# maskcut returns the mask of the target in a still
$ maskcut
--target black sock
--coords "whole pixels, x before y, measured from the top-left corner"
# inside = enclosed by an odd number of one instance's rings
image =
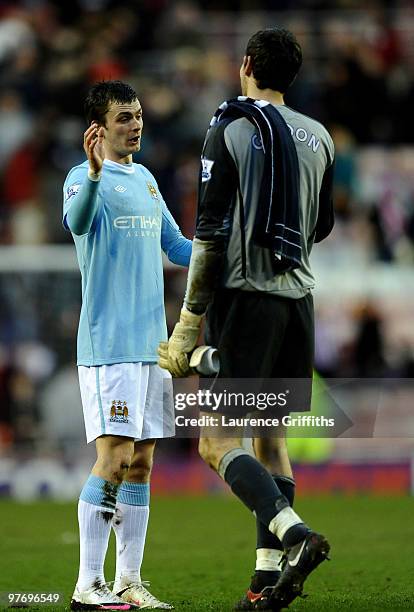
[[[268,471],[253,457],[246,453],[236,457],[230,462],[225,471],[224,478],[235,494],[252,512],[255,512],[256,517],[267,527],[278,512],[289,505],[287,498],[282,494],[278,486]]]
[[[283,538],[283,542],[282,546],[288,547],[292,546],[303,539],[308,534],[309,528],[303,523],[289,529]],[[276,481],[280,489],[288,500],[291,507],[293,507],[295,492],[295,481],[289,477],[283,476],[276,476]]]
[[[253,593],[259,593],[266,587],[270,586],[274,586],[279,578],[281,570],[276,571],[272,571],[256,570],[251,580],[250,589]]]
[[[284,549],[287,549],[293,547],[304,539],[310,531],[309,527],[304,523],[300,523],[293,526],[288,529],[284,535],[282,541]]]
[[[260,520],[256,520],[257,536],[257,543],[256,548],[265,548],[270,549],[283,550],[283,546],[279,538],[269,531],[269,530]],[[295,494],[295,484],[294,480],[288,477],[277,475],[273,475],[273,479],[280,491],[287,499],[292,508]]]

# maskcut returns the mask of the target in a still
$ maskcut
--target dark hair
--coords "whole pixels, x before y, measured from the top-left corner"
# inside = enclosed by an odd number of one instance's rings
[[[294,35],[288,30],[281,28],[271,28],[273,29],[260,30],[253,35],[248,42],[246,50],[246,55],[251,57],[253,73],[259,89],[270,89],[284,93],[293,82],[302,64],[302,53],[301,48]]]
[[[131,103],[138,97],[133,88],[129,85],[120,81],[114,80],[96,82],[89,91],[84,106],[86,118],[89,124],[94,121],[101,125],[105,124],[105,116],[112,102],[121,103]]]

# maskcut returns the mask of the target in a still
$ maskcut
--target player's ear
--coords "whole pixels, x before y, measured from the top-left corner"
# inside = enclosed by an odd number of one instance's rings
[[[244,67],[244,71],[246,76],[251,76],[253,71],[252,60],[251,56],[244,56],[243,67]]]

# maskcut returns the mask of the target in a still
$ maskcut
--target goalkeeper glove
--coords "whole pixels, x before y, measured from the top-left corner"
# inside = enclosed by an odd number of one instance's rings
[[[168,343],[161,342],[158,349],[159,359],[159,365],[170,372],[175,377],[187,377],[191,372],[189,364],[189,355],[195,347],[200,333],[202,319],[202,315],[197,315],[183,308],[181,312],[179,321],[175,326]]]

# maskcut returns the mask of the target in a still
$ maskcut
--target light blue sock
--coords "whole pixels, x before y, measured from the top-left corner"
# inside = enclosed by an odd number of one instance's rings
[[[94,475],[91,473],[83,488],[80,495],[80,499],[84,502],[98,506],[106,507],[110,510],[114,511],[117,497],[120,486],[112,483]]]
[[[150,483],[135,483],[124,481],[121,485],[118,494],[117,501],[126,504],[136,506],[149,506],[150,498]]]
[[[78,515],[80,538],[80,565],[77,586],[81,592],[93,588],[93,584],[105,584],[104,571],[104,564],[116,502],[119,486],[91,474],[82,489],[78,505]]]
[[[149,483],[135,483],[124,481],[119,490],[113,525],[116,536],[117,552],[115,590],[124,588],[128,584],[141,582],[141,576],[140,571],[143,557],[149,514],[150,488]]]

